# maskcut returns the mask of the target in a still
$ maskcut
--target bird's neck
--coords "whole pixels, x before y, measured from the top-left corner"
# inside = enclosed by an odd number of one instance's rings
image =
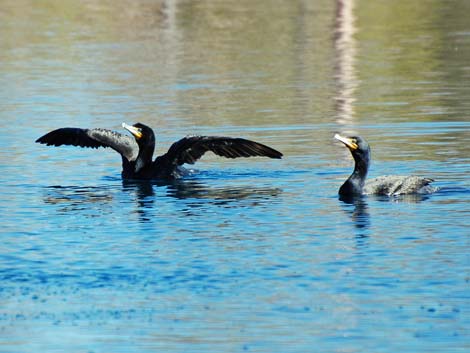
[[[340,186],[339,193],[341,195],[358,195],[362,194],[363,189],[368,171],[369,165],[369,158],[364,159],[357,157],[359,156],[354,155],[355,165],[353,173],[349,177],[341,187]]]
[[[154,144],[149,144],[149,145],[141,147],[135,163],[135,172],[137,173],[141,171],[144,168],[150,165],[151,165],[155,146]]]

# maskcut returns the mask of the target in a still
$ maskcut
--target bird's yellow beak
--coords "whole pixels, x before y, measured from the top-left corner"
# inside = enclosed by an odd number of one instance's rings
[[[338,134],[336,134],[335,133],[334,138],[338,140],[344,144],[351,150],[353,151],[358,149],[358,146],[355,140],[353,139],[345,137],[344,137]]]
[[[123,122],[122,125],[122,127],[129,131],[130,133],[138,139],[142,138],[143,135],[141,129],[135,127],[127,124]]]

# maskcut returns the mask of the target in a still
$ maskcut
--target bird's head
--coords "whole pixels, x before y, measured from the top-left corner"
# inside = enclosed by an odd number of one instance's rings
[[[122,127],[129,131],[134,137],[136,141],[139,145],[142,145],[155,144],[155,136],[153,130],[149,127],[141,123],[137,123],[133,125],[129,125],[125,123],[122,123]]]
[[[333,137],[343,143],[350,151],[355,160],[358,158],[368,163],[370,158],[370,147],[366,140],[359,136],[342,136],[336,133]]]

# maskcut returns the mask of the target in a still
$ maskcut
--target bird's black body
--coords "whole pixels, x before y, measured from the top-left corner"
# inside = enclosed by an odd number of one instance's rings
[[[282,157],[281,153],[265,145],[252,141],[240,138],[236,138],[212,136],[188,136],[176,142],[169,148],[168,152],[152,160],[155,147],[155,136],[152,128],[140,123],[131,126],[123,124],[124,128],[131,132],[134,138],[109,130],[97,128],[93,129],[65,128],[54,130],[39,138],[36,142],[52,146],[69,145],[94,148],[103,147],[109,147],[120,153],[122,160],[122,179],[141,179],[145,180],[172,179],[180,177],[184,170],[182,164],[193,164],[207,152],[211,151],[217,155],[229,158],[260,156],[278,159]]]
[[[353,172],[340,188],[338,193],[341,195],[358,195],[362,194],[365,184],[365,180],[367,175],[370,162],[370,148],[366,141],[361,138],[359,138],[356,143],[357,143],[358,147],[354,152],[351,151],[355,164]]]
[[[358,136],[344,137],[337,134],[334,137],[343,143],[350,150],[355,162],[354,171],[339,189],[339,196],[346,197],[368,194],[377,195],[385,195],[389,196],[407,194],[424,194],[431,193],[438,190],[430,185],[433,181],[433,179],[414,176],[404,176],[388,175],[366,180],[371,158],[370,146],[362,137]]]

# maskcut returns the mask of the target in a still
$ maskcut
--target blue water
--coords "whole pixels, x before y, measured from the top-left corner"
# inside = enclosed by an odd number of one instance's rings
[[[0,49],[0,107],[0,352],[467,352],[470,346],[470,237],[469,79],[470,39],[463,14],[438,1],[426,1],[425,8],[436,12],[424,15],[404,0],[389,8],[383,2],[355,4],[356,34],[345,39],[346,47],[334,42],[335,6],[323,0],[300,11],[292,1],[269,9],[256,3],[227,2],[167,2],[162,8],[144,1],[123,7],[87,2],[77,7],[68,1],[48,7],[12,2],[8,12],[0,12],[0,29],[8,34]],[[53,129],[66,126],[109,128],[123,133],[120,123],[144,122],[156,129],[158,154],[164,153],[171,143],[187,134],[240,136],[262,142],[285,153],[282,161],[259,158],[228,160],[208,154],[194,166],[190,176],[172,183],[125,182],[120,179],[120,157],[112,150],[89,150],[72,147],[53,148],[33,143],[36,138]],[[415,174],[433,178],[440,191],[426,196],[365,197],[349,204],[338,199],[337,190],[353,168],[350,153],[332,138],[336,132],[361,134],[372,146],[371,178],[385,174]],[[400,12],[398,28],[371,15],[381,13]],[[438,22],[440,12],[453,15],[456,21]],[[433,45],[439,34],[451,42],[446,46]],[[269,27],[261,32],[259,22]]]
[[[125,184],[116,176],[81,175],[82,181],[76,185],[20,184],[2,185],[2,193],[7,199],[2,204],[3,224],[1,285],[2,311],[0,318],[3,351],[192,351],[265,351],[304,352],[317,343],[323,352],[349,348],[385,352],[397,350],[456,351],[468,343],[468,218],[470,193],[468,188],[440,184],[445,189],[425,199],[397,200],[367,198],[352,205],[340,202],[335,192],[342,169],[325,167],[308,170],[283,170],[283,163],[271,165],[261,169],[253,164],[249,173],[243,167],[201,172],[174,185],[162,186],[145,183]]]

